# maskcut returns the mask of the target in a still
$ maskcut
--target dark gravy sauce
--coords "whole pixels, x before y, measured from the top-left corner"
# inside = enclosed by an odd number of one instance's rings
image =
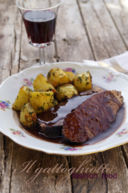
[[[93,95],[87,95],[83,96],[76,96],[70,99],[66,100],[65,101],[60,103],[53,108],[52,107],[49,111],[39,114],[38,116],[38,120],[43,123],[50,125],[48,126],[52,125],[51,126],[60,121],[64,119],[69,112],[71,112],[83,102],[88,99],[88,98],[92,96]]]
[[[38,115],[38,123],[34,128],[30,128],[30,129],[25,128],[29,133],[30,134],[34,135],[34,136],[47,141],[56,143],[65,144],[73,146],[78,146],[94,144],[100,141],[105,139],[114,133],[121,125],[125,117],[125,107],[123,106],[119,111],[117,115],[116,120],[111,126],[111,127],[104,132],[100,134],[92,139],[82,144],[76,144],[65,140],[61,133],[62,129],[63,121],[67,114],[71,112],[83,102],[96,93],[90,92],[86,92],[88,93],[82,93],[78,96],[76,96],[72,98],[60,103],[53,108],[46,112],[44,112]],[[47,125],[46,132],[44,132],[40,126],[40,124],[45,124]]]

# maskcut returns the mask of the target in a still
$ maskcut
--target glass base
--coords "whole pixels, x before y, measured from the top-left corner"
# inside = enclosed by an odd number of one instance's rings
[[[38,43],[34,43],[31,41],[29,41],[29,44],[35,47],[39,48],[43,48],[48,46],[52,44],[53,42],[44,43],[40,44]]]

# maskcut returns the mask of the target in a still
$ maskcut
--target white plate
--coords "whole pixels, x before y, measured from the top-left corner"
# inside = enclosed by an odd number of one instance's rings
[[[54,63],[43,66],[36,66],[26,69],[23,71],[10,77],[3,82],[0,87],[0,131],[11,139],[18,144],[28,148],[45,152],[50,154],[69,155],[81,155],[88,154],[105,151],[114,147],[119,146],[128,142],[128,77],[122,74],[111,70],[106,68],[93,66],[88,66],[82,63],[70,62],[63,62],[59,63]],[[72,147],[61,144],[58,144],[39,139],[31,135],[27,131],[23,130],[20,124],[15,112],[10,109],[16,97],[20,87],[25,84],[31,86],[33,79],[40,73],[46,74],[52,67],[59,67],[63,69],[74,70],[77,72],[83,72],[88,70],[91,72],[93,79],[93,83],[106,89],[111,89],[109,90],[115,89],[121,91],[124,98],[124,104],[126,112],[125,113],[125,117],[120,127],[109,136],[104,139],[94,143],[90,143],[89,145],[85,145],[77,147]]]

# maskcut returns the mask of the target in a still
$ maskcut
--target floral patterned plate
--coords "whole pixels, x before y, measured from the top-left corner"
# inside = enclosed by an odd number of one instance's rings
[[[48,64],[44,66],[34,66],[23,71],[17,74],[13,75],[4,81],[0,86],[0,132],[7,136],[11,139],[18,144],[28,148],[45,152],[50,154],[69,155],[81,155],[88,154],[105,151],[114,147],[119,146],[128,142],[128,78],[127,76],[109,69],[101,67],[86,65],[85,63],[67,62],[62,62],[60,63],[56,63]],[[76,72],[81,72],[89,70],[91,72],[93,79],[93,83],[106,89],[111,89],[109,90],[115,89],[121,91],[124,98],[125,116],[120,126],[108,135],[101,140],[101,138],[92,142],[86,143],[85,145],[76,147],[67,146],[63,144],[58,144],[51,142],[46,141],[35,137],[30,134],[23,129],[20,124],[16,113],[11,108],[14,101],[17,95],[19,89],[22,85],[26,85],[32,88],[32,83],[34,78],[40,73],[46,74],[52,67],[59,67],[66,70]]]

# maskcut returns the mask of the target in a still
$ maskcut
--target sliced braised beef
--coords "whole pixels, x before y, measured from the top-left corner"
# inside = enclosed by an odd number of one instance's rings
[[[81,143],[85,142],[90,139],[91,139],[96,136],[100,133],[108,129],[112,123],[116,120],[117,113],[123,104],[123,97],[121,96],[121,92],[115,91],[104,91],[100,93],[94,95],[85,101],[80,105],[72,112],[68,114],[64,120],[63,125],[63,130],[62,130],[64,137],[70,141],[71,142]]]

